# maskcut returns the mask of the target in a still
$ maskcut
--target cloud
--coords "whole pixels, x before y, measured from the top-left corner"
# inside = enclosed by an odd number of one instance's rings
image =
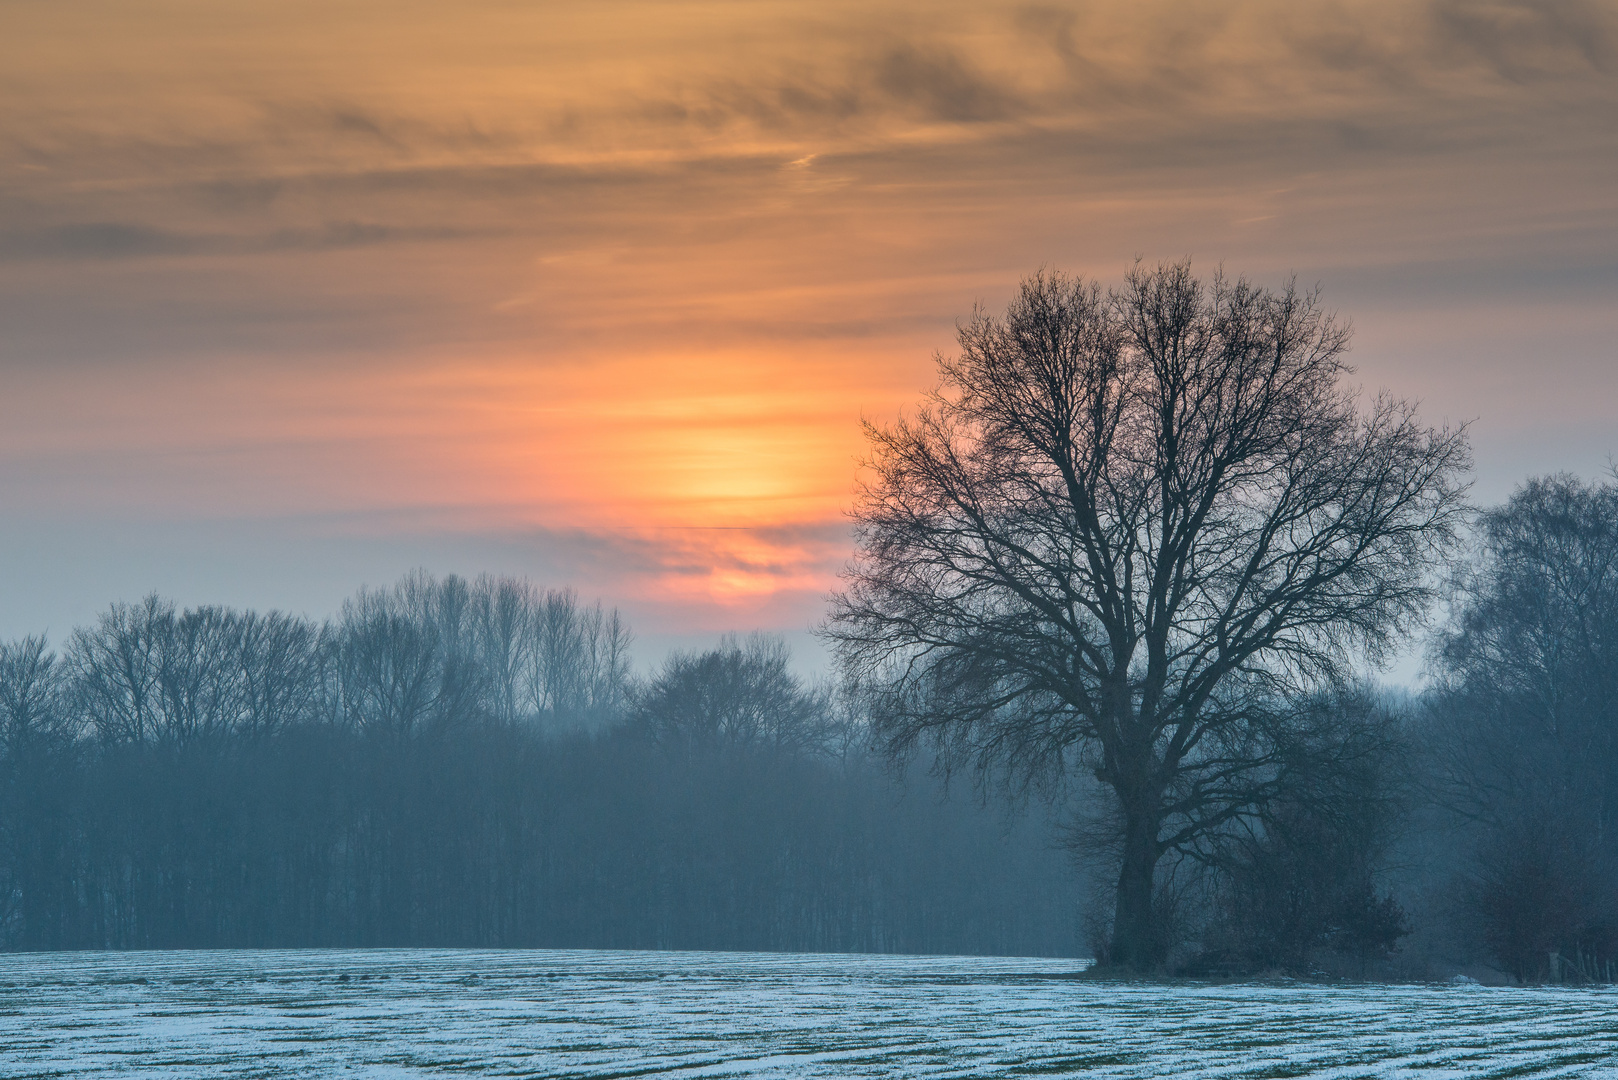
[[[1614,66],[1615,12],[1580,0],[1508,0],[1504,2],[1463,2],[1459,0],[1434,0],[1429,9],[1435,32],[1434,39],[1439,55],[1480,59],[1497,76],[1518,84],[1553,77],[1576,77],[1581,73],[1611,74]]]
[[[474,230],[432,226],[392,226],[360,221],[333,221],[312,229],[275,229],[260,234],[188,233],[123,222],[90,222],[41,228],[0,230],[0,259],[67,259],[114,260],[192,255],[218,255],[333,251],[388,244],[417,243],[470,239],[482,234]]]
[[[926,118],[944,121],[967,122],[1004,119],[1023,111],[1016,95],[1003,86],[995,84],[976,72],[958,56],[948,51],[924,51],[911,45],[901,45],[887,51],[877,63],[874,73],[874,83],[899,103],[918,108]]]
[[[122,258],[182,254],[198,250],[200,238],[138,224],[99,221],[35,229],[13,229],[0,231],[0,258]]]
[[[408,243],[425,210],[444,228],[459,227],[481,199],[520,232],[536,226],[523,201],[568,198],[599,203],[612,194],[696,192],[697,181],[751,183],[760,168],[817,153],[822,167],[842,156],[941,148],[963,163],[1012,137],[1068,132],[1096,157],[1204,153],[1270,129],[1284,136],[1268,152],[1285,155],[1287,134],[1311,124],[1343,133],[1357,151],[1397,151],[1428,138],[1449,145],[1550,128],[1569,136],[1615,104],[1613,15],[1577,0],[1403,5],[1378,0],[1339,8],[1162,3],[984,8],[944,5],[925,27],[878,7],[859,19],[812,21],[763,50],[682,56],[639,46],[643,78],[568,82],[568,72],[636,42],[588,38],[531,94],[513,93],[496,67],[485,84],[461,72],[432,95],[378,92],[356,72],[256,88],[254,95],[187,112],[142,113],[121,102],[76,118],[29,113],[24,93],[0,113],[0,137],[32,172],[14,170],[0,222],[24,233],[11,246],[73,248],[73,236],[28,233],[35,206],[62,207],[61,228],[81,230],[84,251],[216,251],[181,214],[303,218],[276,222],[288,239],[315,236],[327,221],[365,221]],[[410,220],[367,211],[361,199],[418,200],[384,208]],[[90,234],[105,222],[137,230],[124,236]],[[793,8],[761,5],[762,19]],[[142,213],[110,212],[133,201]]]

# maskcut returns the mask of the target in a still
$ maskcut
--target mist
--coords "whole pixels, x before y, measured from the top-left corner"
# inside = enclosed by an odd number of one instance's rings
[[[889,764],[870,749],[855,704],[833,686],[801,679],[781,638],[727,639],[706,652],[678,652],[639,674],[630,668],[631,630],[614,610],[521,579],[415,575],[387,589],[360,591],[328,622],[217,607],[178,608],[159,597],[113,606],[52,651],[39,636],[0,646],[5,821],[0,929],[6,949],[401,947],[680,949],[1074,955],[1079,946],[1074,905],[1075,870],[1045,812],[987,805],[967,782],[948,787],[921,761]]]

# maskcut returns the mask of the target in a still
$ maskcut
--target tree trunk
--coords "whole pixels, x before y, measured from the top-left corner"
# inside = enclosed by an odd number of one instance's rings
[[[1164,946],[1153,903],[1155,868],[1161,854],[1157,845],[1157,818],[1126,801],[1123,855],[1116,895],[1116,904],[1109,960],[1112,965],[1139,971],[1155,969],[1163,960]]]

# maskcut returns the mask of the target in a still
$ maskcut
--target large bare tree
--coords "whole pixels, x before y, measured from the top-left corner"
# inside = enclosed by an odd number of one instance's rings
[[[1154,909],[1154,878],[1165,853],[1192,849],[1209,831],[1262,808],[1278,777],[1273,704],[1297,689],[1341,676],[1358,657],[1377,658],[1430,602],[1433,569],[1455,541],[1469,459],[1464,431],[1423,427],[1410,404],[1381,395],[1363,409],[1346,381],[1348,329],[1291,284],[1275,292],[1218,275],[1204,284],[1182,263],[1134,269],[1117,290],[1051,272],[1028,278],[1002,318],[979,311],[959,331],[960,355],[937,358],[942,382],[913,417],[866,429],[874,450],[854,514],[858,547],[825,631],[845,662],[878,691],[878,730],[896,754],[931,734],[947,751],[1026,778],[1086,768],[1115,795],[1120,861],[1109,959],[1139,969],[1160,963],[1165,946]]]

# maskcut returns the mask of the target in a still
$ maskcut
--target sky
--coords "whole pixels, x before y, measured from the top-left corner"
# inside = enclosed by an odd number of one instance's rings
[[[778,630],[803,645],[851,549],[847,523],[865,419],[884,422],[917,402],[975,302],[996,310],[1041,266],[1115,282],[1134,262],[1183,258],[1274,286],[1295,275],[1356,328],[1352,355],[1362,387],[1418,400],[1429,423],[1471,422],[1479,503],[1497,502],[1532,473],[1604,474],[1618,442],[1618,4],[1581,0],[1011,4],[816,0],[281,3],[0,0],[0,637],[47,630],[57,639],[107,606],[155,590],[175,598],[328,615],[358,586],[386,584],[408,571],[517,573],[622,607],[648,650],[707,641],[722,631]]]

